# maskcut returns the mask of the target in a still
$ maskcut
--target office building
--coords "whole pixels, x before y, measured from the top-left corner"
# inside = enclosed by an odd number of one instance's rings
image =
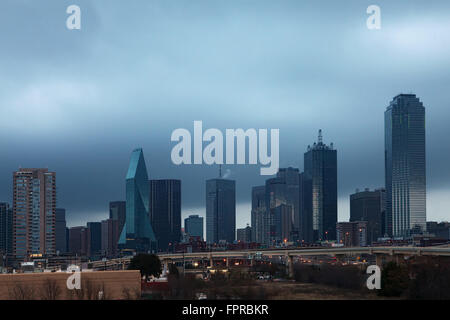
[[[100,256],[102,252],[102,248],[101,243],[102,243],[102,239],[101,230],[102,232],[101,222],[89,222],[87,223],[88,235],[88,249],[87,253],[89,257]]]
[[[118,253],[118,242],[120,233],[119,230],[119,226],[120,222],[116,219],[109,219],[101,221],[101,246],[102,254],[106,257],[110,258],[115,257]]]
[[[290,241],[292,233],[293,226],[292,217],[292,207],[288,205],[282,204],[273,209],[274,213],[274,244],[278,244]]]
[[[306,220],[311,220],[312,228],[312,239],[304,239],[308,242],[317,241],[336,240],[337,206],[337,152],[334,148],[332,142],[329,146],[323,143],[321,130],[319,130],[318,142],[313,144],[313,146],[308,146],[308,150],[304,155],[303,194],[304,205],[303,208],[303,214],[310,217],[302,217]]]
[[[181,180],[150,180],[150,219],[158,244],[158,250],[162,251],[173,250],[175,244],[181,241]]]
[[[122,230],[125,223],[126,217],[126,201],[113,201],[115,202],[110,202],[109,207],[109,218],[117,220],[119,223],[119,228],[120,232]]]
[[[421,101],[413,94],[400,94],[393,99],[385,112],[385,169],[386,191],[386,232],[389,236],[398,237],[408,237],[413,234],[419,234],[426,231],[426,172],[425,139],[425,109]]]
[[[354,222],[339,222],[336,227],[337,231],[337,241],[338,243],[348,247],[362,247],[367,245],[367,221],[356,221]]]
[[[0,255],[12,254],[12,245],[13,229],[13,225],[12,208],[10,208],[8,203],[0,203]]]
[[[82,256],[87,256],[89,249],[89,232],[87,227],[83,226],[73,227],[69,228],[69,253],[73,255]]]
[[[24,260],[32,256],[34,257],[42,255],[54,255],[56,252],[55,225],[56,203],[56,174],[45,169],[20,169],[13,173],[13,255],[17,261]]]
[[[437,238],[445,239],[450,240],[450,222],[441,222],[441,223],[430,221],[431,222],[427,222],[427,231],[428,233],[433,235]]]
[[[184,230],[187,235],[191,237],[199,237],[202,241],[203,239],[204,219],[198,215],[190,215],[189,217],[184,220]]]
[[[248,243],[252,242],[252,229],[248,224],[246,228],[243,228],[237,229],[237,241],[240,242]]]
[[[120,235],[119,244],[119,248],[128,254],[154,252],[157,246],[156,239],[150,220],[149,210],[150,204],[149,200],[150,194],[150,189],[145,161],[142,148],[138,148],[133,151],[131,157],[126,179],[126,221]]]
[[[266,198],[265,186],[257,186],[252,188],[252,200],[251,219],[252,237],[252,241],[258,243],[262,244],[268,242],[267,238],[269,235],[269,230],[266,230],[266,228],[269,224],[266,212],[266,205],[265,196]]]
[[[361,221],[367,221],[368,224],[367,229],[367,240],[369,244],[384,236],[384,223],[386,202],[385,201],[385,190],[381,189],[370,191],[368,188],[362,191],[357,190],[355,194],[350,195],[350,222]]]
[[[55,233],[56,249],[57,253],[62,254],[67,252],[67,248],[66,229],[67,228],[66,223],[66,213],[65,209],[61,208],[57,208],[55,212]]]
[[[236,224],[236,204],[235,181],[231,180],[217,178],[219,179],[206,180],[206,237],[209,244],[217,243],[225,241],[232,244],[235,240]]]

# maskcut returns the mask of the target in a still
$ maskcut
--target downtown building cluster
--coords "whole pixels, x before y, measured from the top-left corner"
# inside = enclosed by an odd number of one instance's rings
[[[304,162],[303,172],[296,168],[280,168],[276,176],[266,180],[264,185],[253,187],[251,203],[251,226],[236,230],[236,181],[220,177],[206,181],[205,205],[206,209],[206,243],[203,242],[203,217],[192,215],[184,220],[184,231],[181,227],[181,180],[149,180],[142,148],[132,152],[125,181],[126,187],[125,201],[114,201],[109,204],[109,218],[99,222],[89,222],[84,226],[66,228],[66,210],[57,208],[56,173],[43,169],[20,169],[13,173],[13,206],[0,202],[0,249],[3,265],[9,260],[13,263],[52,256],[85,257],[92,259],[109,258],[141,252],[174,252],[180,242],[194,242],[201,248],[244,242],[266,247],[285,245],[307,245],[321,243],[335,243],[348,246],[360,246],[371,245],[383,239],[405,239],[418,234],[433,233],[448,241],[450,226],[426,221],[425,109],[418,98],[411,94],[400,94],[393,99],[385,112],[385,186],[379,189],[358,191],[350,196],[350,221],[338,223],[338,174],[337,151],[333,144],[325,144],[320,130],[317,142],[307,148],[303,156]]]

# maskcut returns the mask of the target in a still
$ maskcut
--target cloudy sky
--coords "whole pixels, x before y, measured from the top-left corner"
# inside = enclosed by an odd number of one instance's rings
[[[323,1],[303,0],[132,0],[128,1],[110,0],[2,0],[0,6],[0,201],[12,202],[12,172],[20,167],[46,167],[57,172],[58,206],[66,208],[68,223],[72,226],[107,218],[108,201],[125,199],[125,177],[131,150],[143,146],[150,178],[176,178],[182,180],[183,216],[194,213],[204,215],[205,179],[218,176],[218,168],[203,166],[176,166],[171,163],[171,132],[179,127],[193,131],[193,120],[202,120],[204,128],[280,128],[280,165],[303,168],[303,155],[308,145],[316,141],[318,129],[323,129],[325,143],[333,142],[338,151],[339,220],[343,221],[349,218],[349,195],[357,188],[380,187],[384,184],[383,113],[392,98],[399,93],[416,93],[426,106],[428,220],[450,220],[450,154],[448,121],[450,117],[450,1],[388,0]],[[263,184],[266,177],[259,176],[259,166],[224,166],[230,178],[237,180],[237,224],[240,228],[250,221],[250,195],[252,186]],[[71,3],[81,6],[82,20],[81,30],[68,30],[66,9]],[[368,30],[366,9],[372,3],[381,7],[381,30]]]

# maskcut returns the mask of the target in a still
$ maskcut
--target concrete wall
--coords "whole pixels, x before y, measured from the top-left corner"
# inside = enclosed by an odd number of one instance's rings
[[[99,299],[99,292],[102,291],[103,295],[102,299],[110,300],[127,299],[136,299],[140,298],[141,292],[141,279],[139,271],[131,270],[125,271],[109,271],[81,272],[81,290],[68,290],[66,283],[70,274],[65,272],[53,273],[10,274],[0,274],[0,300],[94,300]]]

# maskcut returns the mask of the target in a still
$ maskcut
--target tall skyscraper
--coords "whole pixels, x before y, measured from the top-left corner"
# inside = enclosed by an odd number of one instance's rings
[[[8,254],[12,254],[12,246],[13,224],[12,209],[10,208],[8,203],[0,203],[0,255]]]
[[[147,252],[156,250],[156,240],[154,232],[150,222],[149,210],[150,204],[149,202],[150,190],[146,166],[142,149],[138,148],[133,151],[131,157],[126,179],[126,221],[120,236],[119,243],[119,248],[129,252]]]
[[[217,178],[217,179],[206,180],[206,234],[208,243],[217,243],[221,241],[225,241],[229,243],[233,243],[235,239],[236,225],[236,207],[235,180],[230,180]]]
[[[293,225],[292,216],[292,207],[289,205],[282,204],[273,209],[274,213],[274,234],[273,238],[276,244],[282,243],[286,241],[290,241],[292,234]]]
[[[66,225],[66,213],[65,209],[61,208],[57,208],[55,212],[55,231],[56,251],[61,254],[67,252]]]
[[[333,147],[332,143],[328,146],[322,142],[322,130],[319,130],[318,142],[312,146],[308,146],[308,149],[304,156],[303,193],[304,203],[305,201],[303,214],[311,216],[312,228],[312,239],[305,239],[308,241],[336,240],[337,206],[337,152]]]
[[[383,226],[384,226],[383,220],[385,217],[385,189],[380,189],[372,191],[365,189],[365,191],[360,192],[358,191],[354,194],[350,195],[350,222],[363,221],[367,221],[367,243],[370,244],[379,238],[384,236]]]
[[[117,220],[119,223],[119,228],[120,232],[122,230],[125,223],[126,217],[126,201],[113,201],[115,202],[110,202],[109,207],[109,218]]]
[[[425,138],[425,109],[421,101],[413,94],[400,94],[393,99],[385,112],[385,168],[386,190],[386,233],[391,236],[398,237],[407,237],[412,234],[426,231],[426,171]]]
[[[203,240],[203,235],[204,221],[203,217],[199,217],[198,215],[190,215],[189,217],[184,220],[184,223],[185,233],[192,237],[199,237]]]
[[[150,219],[158,244],[158,250],[165,251],[170,248],[174,248],[175,243],[179,243],[181,239],[181,180],[150,180]]]
[[[252,188],[252,200],[251,219],[252,237],[252,241],[257,243],[264,244],[270,242],[267,239],[269,235],[269,230],[266,229],[269,225],[269,221],[265,221],[268,219],[266,212],[266,200],[265,202],[266,195],[265,186],[257,186]]]
[[[56,174],[45,169],[21,169],[13,173],[13,255],[18,260],[22,260],[26,259],[31,255],[54,255],[56,252],[55,229],[56,197]]]

